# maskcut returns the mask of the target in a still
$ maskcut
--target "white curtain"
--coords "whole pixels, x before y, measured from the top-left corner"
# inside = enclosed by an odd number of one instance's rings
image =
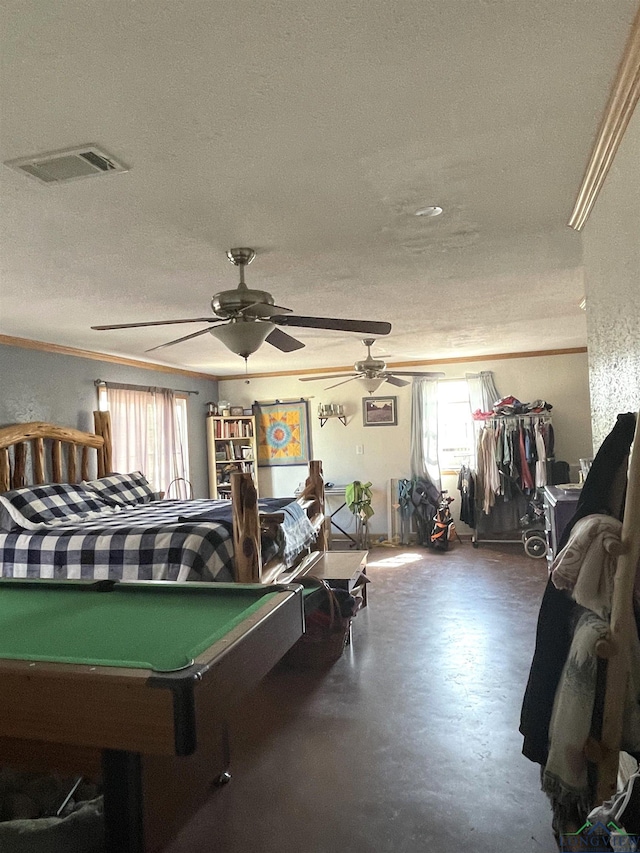
[[[438,388],[436,379],[414,377],[412,384],[411,413],[411,469],[412,477],[427,478],[440,490],[441,486],[441,477],[438,459]]]
[[[188,477],[185,438],[182,434],[183,426],[176,413],[175,394],[171,389],[157,389],[143,390],[114,388],[107,386],[108,407],[111,414],[113,441],[113,466],[115,471],[126,474],[140,469],[155,491],[166,491],[173,480]]]
[[[472,413],[477,411],[488,412],[492,411],[495,404],[500,398],[499,393],[496,388],[492,371],[483,371],[476,374],[467,373],[465,376],[469,392],[470,404]]]

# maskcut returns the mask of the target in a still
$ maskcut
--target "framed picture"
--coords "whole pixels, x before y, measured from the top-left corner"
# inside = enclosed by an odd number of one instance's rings
[[[306,400],[292,403],[260,403],[255,406],[258,441],[258,466],[278,466],[307,464],[310,457],[310,442],[308,424],[308,404]]]
[[[372,426],[397,425],[397,397],[393,396],[387,397],[371,397],[363,398],[363,426]]]
[[[230,410],[230,415],[233,416],[241,416],[244,414],[244,410],[242,406],[236,407],[231,405]]]

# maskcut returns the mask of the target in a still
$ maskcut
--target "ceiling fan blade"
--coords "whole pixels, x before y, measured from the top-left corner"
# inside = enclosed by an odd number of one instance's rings
[[[327,375],[322,375],[306,377],[299,377],[299,381],[323,381],[332,379],[337,378],[344,378],[350,376],[350,374],[342,373],[341,374]],[[354,377],[360,374],[353,374]]]
[[[357,374],[343,381],[330,386],[328,386],[323,390],[328,390],[333,388],[338,387],[338,386],[354,380],[360,377],[361,375],[362,374]]]
[[[272,315],[269,320],[279,325],[323,329],[371,334],[376,336],[389,334],[391,330],[391,324],[387,322],[346,319],[313,317],[296,315]]]
[[[263,319],[269,318],[273,315],[280,315],[281,312],[291,312],[292,309],[265,303],[256,302],[241,309],[238,313],[245,316],[254,316]]]
[[[100,325],[92,326],[91,329],[96,330],[112,330],[154,326],[198,322],[204,322],[209,323],[216,322],[220,322],[220,319],[215,317],[209,317],[205,318],[194,318],[173,320],[132,323],[111,325]]]
[[[394,376],[390,375],[386,375],[380,374],[380,377],[384,379],[388,383],[397,387],[401,387],[406,386],[410,384],[408,380],[399,379]]]
[[[305,344],[277,328],[274,328],[266,338],[265,341],[283,352],[289,352],[297,350],[304,347]]]
[[[436,379],[440,378],[444,378],[446,374],[443,372],[421,372],[399,371],[393,370],[393,376],[407,376],[429,378]]]
[[[147,352],[152,352],[156,350],[198,337],[205,334],[209,333],[209,328],[206,328],[197,332],[187,335],[153,347],[144,351]]]

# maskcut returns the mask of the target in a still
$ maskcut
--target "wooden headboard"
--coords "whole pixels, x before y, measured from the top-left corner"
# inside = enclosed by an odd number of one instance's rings
[[[99,477],[111,472],[111,430],[109,416],[107,412],[95,412],[96,433],[89,433],[68,427],[62,427],[46,422],[34,422],[0,427],[0,492],[29,485],[37,485],[49,482],[77,483],[84,479],[89,479],[94,471]],[[96,451],[95,463],[91,456],[91,451]]]

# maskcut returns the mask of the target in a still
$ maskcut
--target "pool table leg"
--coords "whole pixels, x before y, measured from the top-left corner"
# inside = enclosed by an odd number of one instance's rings
[[[230,746],[229,722],[225,720],[221,727],[221,748],[224,768],[217,778],[215,783],[217,787],[223,786],[231,780],[232,776],[230,769],[231,753]]]
[[[104,807],[105,849],[108,853],[144,853],[142,766],[140,753],[117,750],[104,750],[102,754],[102,767]]]

